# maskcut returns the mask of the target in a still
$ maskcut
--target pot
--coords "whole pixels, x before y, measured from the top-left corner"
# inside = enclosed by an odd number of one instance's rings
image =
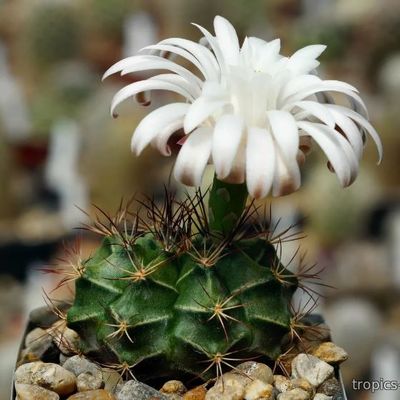
[[[34,310],[30,313],[26,327],[24,331],[19,349],[17,360],[18,361],[20,355],[23,349],[24,344],[26,336],[30,331],[37,327],[42,326],[49,326],[57,320],[58,318],[53,314],[49,311],[48,307],[44,306]],[[341,393],[337,395],[333,400],[347,400],[345,389],[339,366],[335,370],[335,375],[339,382],[341,387]],[[325,321],[322,316],[318,314],[314,314],[306,319],[315,323],[321,323]],[[16,400],[16,395],[14,385],[14,381],[13,379],[11,390],[11,396],[10,400]]]

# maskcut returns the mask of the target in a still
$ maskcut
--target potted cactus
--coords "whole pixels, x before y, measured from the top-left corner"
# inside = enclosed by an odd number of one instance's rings
[[[374,139],[381,159],[382,150],[379,136],[368,121],[365,106],[355,88],[344,82],[320,79],[316,73],[317,59],[325,47],[321,45],[308,46],[287,57],[280,55],[280,40],[268,42],[249,36],[240,47],[234,27],[224,18],[216,17],[214,21],[215,35],[197,25],[205,39],[202,44],[179,38],[167,39],[145,49],[144,53],[119,61],[105,73],[104,78],[116,73],[126,74],[151,70],[169,71],[127,85],[117,93],[112,101],[111,114],[116,117],[116,108],[123,101],[134,96],[140,103],[149,104],[148,91],[167,90],[179,94],[184,100],[156,108],[136,126],[132,141],[132,150],[138,154],[150,144],[169,157],[174,147],[179,148],[174,169],[174,178],[186,185],[200,187],[206,164],[214,164],[215,176],[210,190],[181,200],[167,192],[162,205],[152,200],[141,202],[142,213],[132,213],[123,206],[116,215],[94,221],[91,230],[103,236],[102,244],[88,260],[78,259],[63,281],[75,283],[75,296],[72,306],[59,314],[64,328],[77,333],[80,342],[75,351],[98,365],[116,370],[128,381],[140,380],[155,386],[168,379],[179,379],[189,385],[200,384],[203,395],[183,398],[229,399],[239,398],[290,399],[286,393],[295,390],[302,398],[328,399],[328,394],[316,393],[323,382],[300,371],[308,361],[326,380],[333,376],[333,365],[345,359],[323,360],[324,349],[335,346],[328,342],[314,349],[306,348],[319,337],[327,336],[307,314],[316,296],[308,291],[305,280],[317,278],[307,267],[294,272],[280,262],[279,244],[293,238],[287,230],[276,232],[252,199],[265,198],[271,191],[274,196],[286,195],[300,188],[300,168],[308,153],[312,142],[316,142],[327,156],[329,169],[335,172],[342,186],[349,186],[356,178],[367,133]],[[264,380],[258,396],[247,393],[232,395],[224,371],[231,369],[256,391],[252,369],[274,367],[277,377],[291,369],[292,379],[306,379],[299,387],[285,388],[283,377],[275,379],[274,386]],[[302,310],[293,310],[291,299],[297,288],[307,292],[311,299]],[[123,389],[114,395],[119,399],[182,398],[179,393],[142,396],[126,397],[130,392]],[[328,92],[338,92],[350,101],[351,108],[336,104]],[[175,55],[193,64],[197,71],[192,71],[169,59],[166,55]],[[297,355],[305,352],[312,354],[301,364]],[[207,393],[204,382],[217,382]]]

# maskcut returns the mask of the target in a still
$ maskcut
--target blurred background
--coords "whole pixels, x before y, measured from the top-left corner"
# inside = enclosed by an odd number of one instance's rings
[[[324,267],[323,281],[337,289],[325,289],[318,310],[322,312],[330,325],[335,342],[347,349],[351,358],[341,367],[350,399],[398,400],[399,392],[352,392],[351,379],[400,379],[400,171],[398,161],[400,150],[399,122],[400,82],[400,2],[396,0],[213,0],[0,0],[0,389],[0,400],[8,399],[13,367],[28,311],[44,304],[42,288],[52,290],[56,279],[37,271],[63,257],[64,248],[80,237],[83,255],[88,255],[96,246],[98,240],[74,228],[87,221],[82,209],[90,212],[92,203],[111,213],[116,210],[121,199],[140,192],[162,196],[163,184],[168,183],[173,161],[147,149],[139,159],[130,153],[130,137],[136,124],[150,109],[126,103],[115,121],[109,115],[110,100],[119,87],[139,76],[100,82],[103,72],[117,60],[133,54],[145,46],[166,37],[181,36],[198,41],[199,33],[189,22],[196,22],[211,30],[214,15],[222,14],[234,24],[240,36],[253,35],[268,40],[278,37],[282,39],[283,53],[289,55],[299,47],[314,43],[324,43],[329,46],[321,58],[320,72],[323,77],[346,81],[360,89],[370,111],[372,122],[380,133],[384,144],[385,156],[381,167],[375,167],[377,156],[373,145],[368,143],[358,179],[351,188],[341,189],[334,175],[328,172],[324,158],[317,152],[308,159],[303,171],[303,187],[298,193],[278,200],[272,198],[273,215],[282,217],[282,227],[306,217],[302,226],[308,237],[300,242],[309,259]],[[299,243],[289,243],[283,252],[289,261]],[[166,94],[157,94],[150,108],[168,100]],[[69,297],[70,292],[54,293],[57,298]],[[171,186],[182,191],[172,180]]]

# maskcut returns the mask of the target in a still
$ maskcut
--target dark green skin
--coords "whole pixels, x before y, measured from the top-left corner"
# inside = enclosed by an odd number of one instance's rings
[[[235,227],[242,214],[246,204],[248,194],[246,184],[231,184],[223,182],[215,178],[210,192],[209,203],[209,222],[212,230],[222,232],[223,234],[227,234],[232,231]]]
[[[248,239],[232,243],[214,266],[204,267],[188,252],[177,255],[166,252],[150,232],[138,239],[130,250],[123,247],[117,238],[105,238],[102,245],[93,257],[86,261],[83,276],[76,281],[76,295],[74,303],[68,313],[68,325],[78,332],[83,341],[83,352],[104,363],[128,363],[136,377],[145,380],[150,369],[152,377],[174,377],[187,374],[207,379],[215,376],[215,367],[203,372],[211,363],[210,359],[219,354],[234,353],[225,357],[240,359],[256,356],[265,356],[273,360],[280,354],[282,339],[289,330],[291,314],[289,310],[289,304],[296,285],[295,279],[292,285],[281,284],[271,271],[271,266],[277,262],[274,247],[263,239]],[[163,261],[157,269],[143,280],[138,281],[121,279],[128,276],[127,271],[136,271],[128,255],[144,265],[153,265]],[[232,296],[226,307],[239,306],[225,311],[233,319],[223,319],[226,333],[217,317],[212,318],[214,305]],[[110,337],[118,328],[109,324],[118,324],[118,320],[125,320],[130,326],[128,331],[133,343],[125,335]],[[227,361],[233,365],[239,362]]]

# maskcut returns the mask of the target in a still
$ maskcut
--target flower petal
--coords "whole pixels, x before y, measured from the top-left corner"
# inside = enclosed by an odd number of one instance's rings
[[[230,173],[224,180],[226,183],[240,184],[245,182],[246,172],[246,139],[245,135],[242,135],[242,141],[239,147],[235,158],[233,161]]]
[[[308,122],[299,122],[298,126],[302,129],[314,139],[325,153],[334,169],[337,176],[342,186],[345,187],[350,185],[356,177],[358,170],[358,163],[355,155],[350,145],[346,139],[337,132],[332,130],[325,125]]]
[[[372,138],[377,148],[379,158],[378,161],[378,165],[381,161],[383,156],[383,147],[379,135],[372,125],[370,124],[368,120],[356,112],[348,108],[342,106],[336,105],[328,105],[332,109],[341,112],[345,115],[352,119],[366,130]]]
[[[178,85],[165,82],[153,79],[148,80],[135,82],[124,87],[117,92],[114,96],[111,103],[111,112],[112,116],[116,116],[115,110],[118,105],[122,102],[130,97],[132,97],[139,93],[151,90],[165,90],[174,92],[179,94],[188,99],[192,98],[191,94]]]
[[[157,136],[152,139],[151,144],[153,147],[157,148],[160,153],[165,156],[171,156],[171,149],[169,145],[168,146],[168,141],[173,134],[183,127],[183,118],[174,121],[167,125],[161,130]]]
[[[266,112],[270,124],[273,137],[276,144],[275,149],[276,153],[274,169],[273,190],[273,196],[279,196],[287,194],[297,190],[300,185],[301,179],[297,158],[299,147],[299,136],[297,124],[293,116],[288,111],[281,111],[274,110]]]
[[[280,57],[279,53],[281,45],[281,43],[280,39],[275,39],[271,41],[266,43],[263,47],[260,55],[260,59],[259,62],[261,70],[268,71],[268,67]]]
[[[189,52],[179,47],[171,45],[163,44],[158,44],[156,45],[151,45],[144,48],[141,50],[147,50],[167,52],[175,54],[189,61],[198,68],[198,69],[203,75],[205,79],[209,78],[208,71],[200,61]]]
[[[218,42],[214,36],[207,30],[201,26],[197,24],[193,23],[193,25],[197,27],[202,33],[209,44],[213,52],[216,59],[221,72],[226,72],[227,69],[226,66],[225,58],[220,47]]]
[[[104,80],[108,77],[114,74],[122,71],[125,67],[131,63],[136,61],[137,56],[132,56],[121,60],[114,64],[109,68],[106,71],[103,75],[102,80]]]
[[[298,107],[304,110],[305,112],[298,113],[295,117],[297,120],[301,120],[311,115],[319,119],[319,120],[332,128],[336,127],[335,126],[335,120],[332,115],[329,109],[323,104],[313,101],[298,101],[300,102],[293,103],[293,107]]]
[[[295,120],[291,114],[286,111],[273,110],[267,111],[267,115],[271,128],[271,132],[282,153],[287,159],[288,161],[296,159],[297,152],[299,147],[299,137],[297,125]]]
[[[367,110],[365,105],[361,97],[357,94],[357,90],[352,86],[344,82],[329,80],[331,81],[324,80],[314,86],[309,87],[294,94],[290,96],[286,99],[288,103],[295,102],[306,98],[319,92],[332,91],[341,93],[345,95],[356,102],[362,109],[365,115],[367,116]]]
[[[105,72],[102,79],[104,79],[113,74],[119,72],[123,75],[136,72],[151,70],[163,69],[171,71],[185,77],[189,81],[198,85],[201,84],[201,80],[191,72],[185,68],[174,62],[159,56],[151,55],[138,55],[136,56],[126,58],[116,63]]]
[[[289,97],[293,96],[297,94],[310,88],[314,88],[314,87],[322,82],[320,78],[314,75],[302,75],[291,79],[287,79],[283,88],[281,92],[280,99],[283,105],[284,105],[284,109],[289,109],[292,105],[292,101],[289,101]]]
[[[211,154],[212,134],[211,129],[202,127],[190,134],[179,152],[174,169],[174,175],[177,180],[186,185],[191,186],[200,186],[203,174]]]
[[[267,42],[261,39],[253,37],[246,37],[240,50],[240,64],[248,68],[251,68],[255,70],[264,72],[271,73],[270,68],[273,63],[279,58],[280,43],[280,39],[276,39],[271,41],[272,42]]]
[[[215,57],[211,51],[206,47],[198,43],[194,42],[190,40],[179,38],[171,38],[162,41],[157,44],[161,45],[166,44],[176,46],[186,50],[199,60],[199,61],[210,74],[212,74],[212,79],[218,79],[220,70],[219,66]]]
[[[243,118],[235,115],[224,115],[219,118],[214,129],[212,148],[212,157],[218,179],[225,179],[230,173],[240,145],[242,140],[242,136],[244,127],[244,123]]]
[[[172,61],[158,56],[148,55],[139,55],[130,61],[121,71],[121,75],[125,75],[131,73],[142,71],[151,70],[164,69],[175,73],[183,77],[193,84],[201,85],[202,81],[198,77],[188,70],[180,65]]]
[[[301,177],[299,165],[297,160],[298,154],[297,152],[295,161],[292,159],[288,160],[283,154],[281,149],[277,146],[275,146],[276,150],[275,163],[274,167],[273,188],[272,194],[275,197],[286,195],[291,193],[295,191],[300,187],[301,183]]]
[[[288,60],[287,67],[294,72],[298,74],[304,74],[308,73],[319,65],[319,62],[316,60],[327,47],[324,45],[311,45],[300,49],[293,54]]]
[[[165,129],[165,127],[182,120],[190,105],[186,103],[171,103],[156,109],[149,114],[144,118],[141,121],[137,127],[132,138],[131,145],[132,150],[138,155],[142,152],[145,147]]]
[[[234,28],[230,22],[224,18],[220,16],[216,16],[214,19],[214,28],[217,40],[224,57],[228,65],[237,65],[239,56],[239,43],[238,38],[236,32]]]
[[[214,113],[225,105],[228,101],[218,99],[218,100],[209,99],[203,96],[195,100],[191,105],[185,117],[184,122],[184,129],[185,133],[189,133],[208,118]]]
[[[354,123],[351,119],[341,112],[332,108],[329,108],[332,114],[338,127],[341,129],[352,146],[355,153],[360,160],[363,152],[363,142],[359,127]]]
[[[266,196],[269,192],[273,181],[275,158],[275,150],[273,140],[271,135],[267,130],[256,127],[250,127],[248,131],[248,136],[246,150],[246,179],[248,191],[251,196],[255,198],[261,198]]]
[[[200,88],[192,83],[187,81],[186,79],[179,75],[175,74],[160,74],[147,79],[150,80],[156,80],[160,82],[166,82],[181,88],[184,91],[190,94],[191,98],[196,98],[200,96],[201,92]]]

